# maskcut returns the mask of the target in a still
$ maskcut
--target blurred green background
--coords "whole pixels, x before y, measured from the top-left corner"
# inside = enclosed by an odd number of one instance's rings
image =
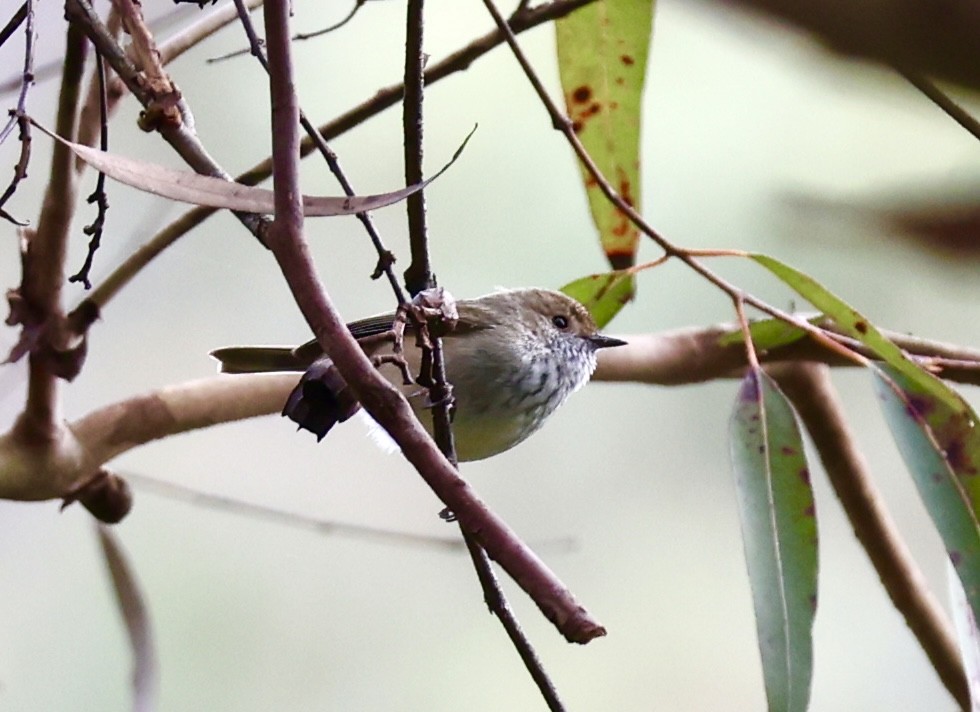
[[[839,62],[797,35],[717,5],[663,0],[657,10],[644,110],[642,211],[677,245],[766,251],[810,273],[884,327],[966,345],[979,344],[977,259],[940,260],[846,210],[798,211],[789,196],[848,201],[977,177],[978,144],[901,79],[877,67]],[[594,384],[572,399],[539,434],[508,454],[462,467],[482,496],[530,543],[609,630],[609,636],[583,647],[566,644],[522,593],[507,581],[513,604],[570,710],[760,710],[766,705],[725,438],[735,383],[682,388]],[[161,657],[161,710],[531,710],[544,706],[496,621],[487,614],[468,557],[424,548],[323,536],[164,498],[136,486],[136,509],[117,529],[145,588]],[[498,286],[556,286],[604,267],[573,159],[507,51],[499,49],[426,92],[426,159],[431,171],[441,166],[475,123],[480,127],[460,161],[426,192],[434,259],[440,282],[458,296],[475,296]],[[68,419],[143,390],[213,374],[208,350],[232,343],[299,343],[309,335],[270,256],[231,218],[222,214],[180,241],[111,304],[92,330],[87,368],[63,394]],[[0,710],[127,710],[130,659],[124,632],[87,513],[79,507],[2,502],[0,511]],[[309,516],[418,534],[454,535],[436,516],[441,505],[403,459],[376,450],[358,422],[346,424],[320,444],[272,416],[181,436],[128,453],[110,466]],[[814,477],[822,545],[812,710],[953,710],[955,706],[886,597],[820,472]],[[209,66],[204,59],[245,46],[235,26],[178,60],[170,70],[193,109],[203,143],[234,174],[269,152],[267,90],[262,72],[248,57]],[[344,30],[296,46],[302,106],[318,124],[401,78],[404,21],[401,3],[368,3]],[[835,375],[879,485],[935,591],[946,599],[942,551],[876,408],[868,375],[854,371]],[[733,319],[728,299],[684,270],[673,265],[640,276],[638,299],[610,325],[611,334],[643,333]],[[350,319],[387,310],[392,300],[384,283],[368,281],[375,259],[357,221],[340,217],[307,222],[318,266],[336,304]],[[400,112],[396,107],[332,143],[356,188],[365,194],[395,189],[402,179]],[[112,184],[105,245],[96,258],[96,280],[182,209]],[[480,4],[429,0],[426,47],[434,61],[492,26]],[[129,99],[112,125],[111,150],[177,166],[169,148],[135,128],[136,103]],[[30,180],[8,207],[16,216],[36,220],[50,142],[37,136]],[[552,28],[522,34],[520,40],[554,96],[559,97]],[[716,267],[751,291],[788,307],[793,299],[757,269],[728,260]],[[64,44],[59,4],[40,3],[41,62],[57,58]],[[406,221],[397,205],[374,214],[381,233],[407,266]],[[297,3],[296,29],[315,30],[345,15],[348,4]],[[0,426],[18,413],[23,364],[0,370]],[[16,231],[0,225],[0,285],[19,283]],[[49,78],[32,89],[28,109],[51,126],[57,84]],[[310,158],[303,169],[306,193],[339,193],[321,162]],[[4,78],[19,73],[22,49],[14,40],[0,50]],[[81,208],[69,266],[76,270],[85,255],[81,228],[95,212]],[[13,166],[17,145],[0,148],[0,165]],[[571,552],[546,542],[569,537],[577,543]],[[17,334],[5,326],[0,345],[9,348]],[[651,244],[642,244],[640,260],[659,256]]]

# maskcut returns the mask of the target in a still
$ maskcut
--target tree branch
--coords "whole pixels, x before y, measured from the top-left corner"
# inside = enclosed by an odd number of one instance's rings
[[[111,273],[103,285],[97,285],[86,302],[78,308],[98,312],[144,267],[171,244],[216,212],[212,208],[198,207],[189,211],[156,234],[149,242]],[[330,141],[375,115],[397,103],[403,95],[404,84],[396,84],[380,90],[370,99],[317,129],[323,140]],[[502,43],[504,35],[498,30],[488,33],[429,67],[425,74],[425,85],[430,85],[456,72],[465,70],[474,61]],[[512,16],[510,22],[514,32],[519,33],[563,16],[596,0],[555,0],[532,8],[521,7]],[[272,171],[271,158],[265,160],[235,178],[236,182],[251,186],[259,184],[270,176]],[[311,140],[303,140],[300,153],[305,156],[314,151],[315,143]]]
[[[474,536],[528,594],[568,640],[584,643],[606,632],[581,606],[563,584],[514,534],[499,517],[489,511],[466,482],[458,474],[424,430],[401,393],[374,368],[331,303],[316,274],[303,238],[298,182],[298,107],[293,89],[286,0],[270,0],[264,5],[273,112],[273,157],[277,214],[267,233],[268,243],[306,320],[320,344],[366,411],[389,433],[428,484]]]
[[[25,328],[36,328],[42,330],[30,355],[28,388],[26,406],[14,430],[16,437],[37,442],[49,442],[57,439],[60,427],[57,377],[53,370],[50,358],[54,352],[67,350],[69,334],[65,333],[62,300],[69,232],[77,201],[77,183],[72,167],[73,153],[65,146],[59,143],[53,149],[48,185],[36,231],[27,230],[23,258],[23,275],[19,296],[24,300]],[[66,48],[56,123],[57,133],[70,138],[75,135],[81,82],[87,45],[84,35],[75,27],[69,25],[66,38]]]
[[[405,185],[419,184],[424,178],[423,167],[423,115],[424,83],[423,12],[424,0],[408,0],[404,79],[403,122]],[[432,271],[429,255],[425,213],[426,209],[424,191],[419,191],[406,199],[406,207],[410,240],[411,262],[404,274],[407,289],[413,296],[424,290],[435,286],[435,278]]]
[[[707,327],[694,327],[652,334],[626,335],[627,345],[600,351],[593,381],[630,382],[672,386],[705,382],[718,378],[739,377],[747,362],[744,344],[740,342],[723,344],[721,340],[738,332],[738,325],[719,324]],[[980,385],[980,350],[966,348],[897,333],[882,329],[881,333],[944,379],[965,384]],[[837,367],[855,367],[853,360],[843,358],[807,336],[793,343],[760,351],[758,355],[761,363],[794,362],[815,362]],[[854,349],[872,359],[871,353],[855,345]]]

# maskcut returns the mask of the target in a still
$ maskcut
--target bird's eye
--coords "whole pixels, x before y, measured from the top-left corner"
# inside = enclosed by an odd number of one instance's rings
[[[560,315],[555,315],[552,319],[553,324],[559,329],[563,330],[568,327],[568,320],[566,316]]]

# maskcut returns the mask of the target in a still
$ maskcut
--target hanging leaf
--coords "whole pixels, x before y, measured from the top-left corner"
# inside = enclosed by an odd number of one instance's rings
[[[769,712],[803,712],[808,706],[812,675],[812,631],[817,599],[817,529],[813,496],[801,437],[791,405],[768,376],[759,369],[750,369],[742,382],[731,423],[731,455],[734,468],[746,556],[752,592]]]
[[[132,708],[134,712],[149,712],[156,708],[156,695],[158,676],[158,667],[149,616],[138,582],[113,531],[105,525],[99,524],[96,530],[110,576],[117,601],[130,642],[133,656],[133,701]]]
[[[623,270],[599,274],[594,274],[578,279],[563,286],[560,291],[582,303],[588,309],[599,329],[604,328],[631,298],[633,291],[634,275],[629,271]]]
[[[273,191],[244,185],[230,180],[174,169],[103,151],[66,140],[35,123],[38,128],[66,146],[88,165],[119,182],[142,191],[181,202],[213,208],[220,208],[258,214],[271,214],[275,212]],[[339,197],[303,196],[303,214],[308,217],[348,215],[366,212],[394,204],[421,190],[441,175],[458,158],[473,132],[471,132],[449,162],[438,173],[421,183],[388,193],[367,196]]]
[[[641,102],[652,30],[653,0],[599,0],[572,13],[556,22],[559,71],[568,115],[579,138],[603,174],[627,203],[636,207],[640,196],[640,146]],[[596,183],[583,169],[582,173],[593,219],[598,230],[603,249],[613,269],[624,269],[634,264],[639,238],[638,231],[628,218],[603,196]]]
[[[962,399],[952,408],[928,389],[891,366],[873,368],[876,390],[889,426],[929,514],[941,536],[975,617],[980,618],[980,451],[980,435],[976,417]]]

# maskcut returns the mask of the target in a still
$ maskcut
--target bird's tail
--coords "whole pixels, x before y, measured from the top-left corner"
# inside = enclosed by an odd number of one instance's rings
[[[210,355],[220,363],[220,371],[224,373],[248,373],[284,371],[304,371],[310,362],[299,357],[294,349],[286,347],[258,346],[250,347],[225,347],[212,351]]]

